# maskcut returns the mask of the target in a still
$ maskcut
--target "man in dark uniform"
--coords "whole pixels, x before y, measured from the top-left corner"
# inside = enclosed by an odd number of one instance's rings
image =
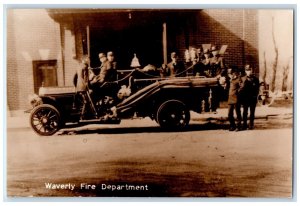
[[[238,72],[239,71],[233,70],[231,72],[230,78],[229,82],[230,81],[228,100],[228,118],[230,123],[230,127],[229,131],[239,131],[241,128],[241,122],[242,120],[240,108],[240,103],[238,97],[238,93],[240,86],[240,78]],[[237,118],[237,127],[236,125],[234,117],[234,110],[235,110]]]
[[[202,58],[201,59],[201,63],[203,64],[201,64],[203,72],[206,77],[211,77],[211,73],[210,64],[211,53],[210,53],[209,49],[204,49]]]
[[[84,92],[88,90],[88,85],[89,81],[88,77],[89,73],[88,67],[89,69],[89,61],[90,61],[88,57],[86,56],[84,56],[81,61],[79,66],[76,70],[76,72],[73,79],[74,86],[76,87],[76,91],[79,92]]]
[[[104,81],[113,82],[111,81],[116,81],[117,79],[117,61],[116,63],[114,55],[112,51],[109,51],[107,54],[107,60],[109,60],[105,63],[107,64],[106,67],[107,70],[105,76]]]
[[[253,71],[251,66],[250,65],[246,65],[245,67],[245,71],[246,75],[241,78],[240,88],[239,93],[239,97],[240,101],[243,106],[243,129],[253,129],[254,127],[255,110],[257,101],[257,97],[259,90],[259,82],[258,78],[253,75]],[[250,107],[250,119],[249,128],[247,124],[248,111]]]
[[[191,67],[191,71],[192,71],[194,76],[203,76],[205,75],[204,70],[204,69],[203,65],[201,61],[196,61],[194,58],[193,63]]]
[[[91,99],[89,93],[89,67],[90,61],[89,57],[85,56],[82,59],[80,66],[76,69],[76,72],[73,79],[74,86],[76,87],[76,100],[73,105],[73,106],[75,110],[78,106],[80,108],[81,112],[81,119],[85,119],[85,118],[93,116],[95,111],[93,104],[91,104]]]
[[[210,64],[212,77],[216,77],[216,76],[221,74],[223,71],[225,67],[224,64],[223,56],[222,58],[219,54],[219,50],[214,46],[213,45],[211,49],[212,57],[210,59]]]
[[[171,60],[172,60],[167,66],[170,73],[170,77],[181,77],[186,76],[186,72],[184,72],[185,70],[184,64],[182,62],[178,61],[178,57],[176,53],[177,52],[172,52],[171,55]]]

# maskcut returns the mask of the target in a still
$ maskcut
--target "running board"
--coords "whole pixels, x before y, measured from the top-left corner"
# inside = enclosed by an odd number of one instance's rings
[[[79,120],[79,123],[84,124],[120,124],[121,120],[122,119],[116,118],[110,118],[106,119],[104,118],[101,118],[97,119],[83,120]]]

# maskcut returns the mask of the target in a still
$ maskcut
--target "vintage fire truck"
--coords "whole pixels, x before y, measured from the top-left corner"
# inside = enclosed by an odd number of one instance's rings
[[[187,77],[163,78],[136,78],[133,71],[118,81],[104,83],[99,93],[91,95],[91,91],[88,89],[84,92],[76,92],[74,87],[41,87],[38,94],[32,96],[31,101],[32,108],[30,112],[30,124],[33,130],[38,134],[42,136],[49,136],[54,134],[58,131],[71,125],[80,126],[87,124],[119,124],[122,119],[137,117],[149,117],[154,120],[163,128],[178,130],[182,129],[188,125],[190,120],[190,110],[199,113],[214,111],[218,104],[218,94],[222,88],[217,78],[197,77],[193,76]]]

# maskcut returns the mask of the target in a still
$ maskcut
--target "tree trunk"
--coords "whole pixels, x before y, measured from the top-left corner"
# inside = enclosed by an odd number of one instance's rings
[[[282,87],[282,91],[287,91],[288,83],[288,77],[290,68],[289,66],[290,62],[290,58],[289,61],[288,61],[286,66],[284,67],[283,68],[283,72]]]
[[[276,84],[276,73],[278,61],[278,49],[275,38],[274,27],[274,17],[272,17],[272,35],[274,47],[275,56],[274,61],[272,67],[272,72],[271,87],[271,91],[274,92]]]
[[[266,83],[267,69],[266,57],[266,53],[264,50],[263,57],[264,70],[262,76],[262,80],[265,84]]]
[[[287,89],[287,82],[289,67],[289,65],[285,66],[283,68],[283,72],[282,87],[282,91],[286,91]]]

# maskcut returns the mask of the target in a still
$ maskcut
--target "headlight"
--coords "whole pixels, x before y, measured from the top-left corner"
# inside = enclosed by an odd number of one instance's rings
[[[34,95],[29,95],[28,98],[29,101],[32,106],[35,107],[40,104],[42,103],[42,99],[36,94],[32,94]]]

